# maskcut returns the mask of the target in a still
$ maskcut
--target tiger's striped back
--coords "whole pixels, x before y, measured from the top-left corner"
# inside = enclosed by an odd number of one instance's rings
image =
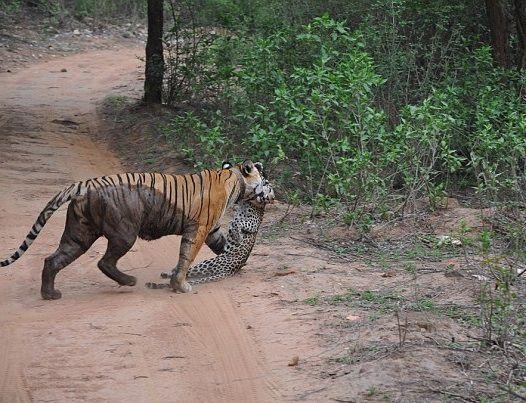
[[[167,234],[180,234],[188,223],[198,223],[210,230],[227,208],[239,199],[245,193],[245,185],[239,173],[231,169],[205,170],[199,173],[182,175],[170,175],[159,173],[126,173],[99,177],[73,183],[54,196],[44,208],[19,248],[7,259],[0,261],[0,266],[7,266],[21,257],[37,237],[53,213],[70,200],[93,196],[101,203],[112,208],[138,211],[141,216],[137,217],[140,237],[146,239],[155,239]]]

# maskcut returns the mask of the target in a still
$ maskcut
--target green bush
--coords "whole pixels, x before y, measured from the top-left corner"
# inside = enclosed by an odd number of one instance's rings
[[[143,0],[74,0],[74,1],[63,2],[65,8],[71,12],[74,16],[79,18],[88,17],[103,19],[122,19],[130,17],[143,18],[146,16],[147,2]]]
[[[220,116],[217,116],[210,126],[197,118],[192,112],[188,112],[176,117],[169,123],[163,126],[162,130],[168,142],[175,148],[182,152],[187,159],[198,168],[203,168],[209,166],[220,166],[223,161],[232,159],[228,157],[231,148],[231,144],[223,134],[220,122]]]
[[[7,14],[13,14],[17,13],[21,10],[23,3],[22,5],[22,0],[0,0],[0,10],[6,13]]]
[[[519,92],[524,80],[519,74],[492,67],[490,47],[482,47],[460,59],[459,63],[465,74],[460,78],[446,78],[439,88],[433,89],[432,94],[419,105],[406,107],[403,112],[401,122],[395,129],[398,133],[397,143],[405,156],[400,165],[406,187],[413,190],[429,187],[447,189],[460,187],[455,183],[461,175],[488,200],[499,201],[511,198],[517,200],[522,197],[522,184],[525,172],[520,164],[525,162],[526,140],[526,106]]]
[[[9,15],[20,12],[24,7],[47,17],[54,16],[65,16],[70,15],[76,18],[82,19],[86,17],[108,20],[120,20],[134,18],[140,19],[146,17],[147,2],[143,0],[35,0],[31,1],[13,0],[0,0],[0,10]]]
[[[229,31],[207,37],[206,45],[195,47],[195,54],[172,71],[173,76],[184,79],[185,86],[174,103],[186,102],[195,113],[179,116],[179,127],[189,124],[195,129],[188,129],[202,146],[191,155],[194,160],[208,161],[224,151],[223,159],[247,155],[264,161],[271,169],[271,174],[283,193],[289,192],[313,204],[317,210],[339,205],[344,208],[343,221],[367,231],[375,218],[388,216],[390,210],[403,211],[408,202],[426,195],[433,206],[452,190],[473,187],[488,201],[511,200],[520,201],[522,197],[526,156],[526,108],[520,89],[524,87],[524,74],[493,67],[489,46],[467,47],[453,59],[448,59],[419,92],[406,97],[408,102],[399,105],[395,119],[383,107],[382,94],[396,86],[379,74],[386,66],[379,66],[369,52],[372,33],[363,27],[352,31],[345,22],[338,22],[325,15],[303,26],[278,28],[270,34],[246,35]],[[452,39],[458,47],[462,40]]]
[[[360,34],[351,34],[342,23],[338,23],[325,16],[306,26],[302,32],[283,42],[302,49],[302,60],[288,72],[264,67],[262,71],[271,71],[269,79],[260,78],[260,83],[253,79],[252,69],[240,71],[238,75],[247,92],[246,100],[248,104],[265,98],[258,95],[268,83],[274,84],[272,100],[257,105],[257,109],[243,116],[251,124],[244,142],[248,148],[258,150],[258,157],[274,163],[281,160],[297,165],[302,172],[306,187],[305,191],[312,201],[320,194],[327,194],[355,207],[359,201],[370,201],[385,190],[387,184],[383,181],[382,172],[388,162],[384,157],[384,149],[389,144],[390,136],[385,127],[385,118],[383,113],[375,108],[373,100],[373,88],[382,83],[382,78],[375,73],[372,60],[364,50]],[[279,54],[267,58],[271,63],[280,59]]]
[[[378,196],[385,197],[390,184],[382,174],[393,157],[389,151],[392,134],[385,128],[385,115],[374,106],[374,87],[382,84],[382,78],[375,73],[372,60],[364,50],[360,33],[351,34],[344,24],[325,17],[318,18],[298,32],[290,30],[279,31],[267,37],[252,40],[235,37],[217,39],[213,45],[202,50],[203,59],[209,60],[216,74],[207,74],[207,80],[197,87],[202,95],[212,88],[224,88],[218,99],[218,105],[228,105],[230,115],[222,114],[220,126],[244,134],[235,137],[241,142],[237,148],[241,154],[246,149],[251,150],[252,157],[274,164],[297,166],[302,173],[301,184],[308,199],[312,201],[325,194],[338,199],[352,210],[363,202],[379,201]],[[302,55],[297,61],[292,58],[292,50],[300,49]],[[209,119],[211,115],[201,114],[202,119]],[[238,49],[238,54],[233,56],[232,48]],[[184,119],[196,119],[187,115]],[[237,67],[229,69],[224,65]]]

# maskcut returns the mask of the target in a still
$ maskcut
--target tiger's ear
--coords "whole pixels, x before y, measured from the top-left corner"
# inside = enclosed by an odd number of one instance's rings
[[[230,162],[226,161],[222,163],[222,169],[231,169],[233,166]]]
[[[252,171],[254,167],[254,165],[252,161],[250,160],[245,160],[242,164],[241,170],[243,175],[246,176],[248,176]]]
[[[260,174],[263,174],[263,164],[261,162],[258,162],[254,163],[255,168],[258,170]]]

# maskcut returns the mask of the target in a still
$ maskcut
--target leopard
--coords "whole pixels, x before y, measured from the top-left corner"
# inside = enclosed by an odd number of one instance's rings
[[[257,235],[263,219],[266,205],[274,202],[274,191],[267,179],[263,178],[263,191],[251,199],[245,200],[240,202],[230,224],[226,236],[220,233],[218,244],[223,244],[222,252],[213,258],[205,260],[191,267],[188,272],[188,281],[192,286],[208,282],[217,281],[236,274],[244,267],[250,255],[256,241]],[[169,288],[170,284],[147,282],[146,287],[154,289]],[[161,278],[169,280],[173,274],[169,272],[161,272]]]

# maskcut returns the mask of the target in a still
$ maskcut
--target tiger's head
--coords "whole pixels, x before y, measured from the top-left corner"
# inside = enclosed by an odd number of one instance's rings
[[[254,163],[250,160],[246,160],[240,164],[233,165],[228,162],[223,163],[223,169],[232,169],[238,171],[243,180],[245,189],[243,196],[241,196],[240,200],[250,201],[261,204],[271,203],[274,199],[274,191],[268,180],[264,177],[263,165],[259,162]]]

